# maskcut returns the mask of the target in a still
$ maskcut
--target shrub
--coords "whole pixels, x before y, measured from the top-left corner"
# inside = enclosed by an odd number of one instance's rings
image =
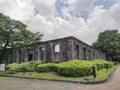
[[[96,65],[97,70],[99,70],[105,68],[106,68],[107,65],[109,67],[107,68],[112,68],[113,64],[114,63],[103,60],[96,60],[92,63],[95,65]]]
[[[22,66],[20,64],[14,63],[13,64],[9,64],[7,65],[7,69],[11,71],[16,71],[14,72],[18,71],[21,71]]]
[[[9,69],[7,70],[18,71],[22,71],[22,68],[25,67],[26,71],[30,71],[45,72],[49,72],[53,71],[56,72],[61,75],[68,76],[72,76],[74,77],[79,76],[83,76],[92,75],[93,71],[92,67],[94,66],[92,65],[95,65],[97,70],[103,69],[104,68],[108,68],[106,67],[110,68],[114,65],[112,64],[114,63],[103,60],[102,60],[86,61],[88,60],[84,61],[86,60],[71,60],[69,61],[68,61],[56,64],[55,63],[51,63],[41,64],[41,62],[39,61],[33,61],[27,62],[20,64],[12,63],[14,64],[9,64],[7,68]]]
[[[118,65],[120,63],[116,62],[113,62],[114,65]]]
[[[35,71],[37,66],[37,65],[41,64],[41,61],[28,61],[30,62],[26,62],[19,64],[16,63],[10,64],[7,65],[7,69],[11,71],[23,71],[23,66],[26,70],[27,71]]]
[[[30,62],[25,62],[20,65],[26,69],[26,71],[31,72],[32,71],[36,71],[37,66],[42,63],[40,62],[42,61],[28,61]],[[22,71],[22,68],[21,69]]]
[[[56,64],[54,63],[48,63],[46,64],[42,64],[38,65],[38,67],[36,69],[37,72],[46,72],[55,71],[56,67]]]
[[[93,71],[92,70],[92,64],[88,62],[90,61],[84,61],[76,60],[72,60],[70,61],[64,62],[57,65],[57,73],[65,76],[82,76],[91,75]]]
[[[83,76],[92,75],[93,71],[92,67],[94,66],[92,65],[95,65],[97,70],[99,70],[107,67],[106,66],[107,64],[110,69],[113,65],[113,63],[103,60],[97,60],[91,61],[77,60],[72,60],[70,61],[64,62],[56,65],[57,67],[57,73],[65,76]]]

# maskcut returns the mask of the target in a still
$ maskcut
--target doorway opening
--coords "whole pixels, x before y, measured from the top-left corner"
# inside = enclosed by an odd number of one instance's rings
[[[93,59],[92,58],[91,54],[91,50],[89,50],[89,60]]]
[[[86,60],[87,59],[86,56],[86,48],[84,46],[83,51],[83,59]]]
[[[19,57],[19,63],[21,63],[22,62],[21,57],[21,50],[18,51]]]
[[[34,60],[33,59],[33,54],[29,54],[28,57],[28,61]]]
[[[77,59],[80,59],[80,49],[79,45],[76,45],[76,51]]]

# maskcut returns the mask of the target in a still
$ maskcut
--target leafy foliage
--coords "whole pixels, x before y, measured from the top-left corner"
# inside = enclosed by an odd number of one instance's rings
[[[94,66],[92,65],[95,65],[97,69],[97,70],[101,70],[101,69],[105,68],[105,65],[108,65],[112,67],[113,64],[110,62],[102,60],[96,60],[92,62],[93,61],[88,61],[80,60],[82,61],[78,60],[72,60],[70,61],[61,63],[57,65],[57,73],[58,73],[62,75],[69,76],[83,76],[92,75],[93,71],[92,67]]]
[[[55,71],[56,67],[56,64],[54,63],[49,63],[45,64],[38,65],[37,69],[36,67],[37,72],[48,72]]]
[[[92,73],[92,64],[88,63],[89,61],[88,62],[86,61],[87,62],[76,60],[72,60],[74,61],[70,61],[62,63],[58,65],[57,66],[57,73],[58,73],[65,76],[82,76],[91,75]]]
[[[21,71],[21,67],[22,68],[20,64],[14,63],[13,64],[9,64],[7,67],[7,70],[12,71],[16,71],[14,72]]]
[[[7,69],[7,70],[14,71],[22,71],[23,70],[23,66],[26,70],[27,71],[35,71],[37,66],[37,65],[41,64],[41,63],[40,59],[39,61],[33,61],[25,62],[21,64],[14,63],[12,64],[8,64]]]
[[[97,41],[92,44],[94,48],[98,49],[102,51],[106,54],[107,59],[110,60],[119,61],[120,57],[120,33],[118,33],[118,30],[107,30],[105,31],[100,33],[98,37]]]
[[[22,63],[21,66],[21,68],[22,66],[21,71],[23,67],[27,70],[25,71],[35,71],[37,67],[37,65],[41,64],[41,63],[40,59],[39,61],[31,61]]]
[[[10,17],[6,16],[1,13],[0,14],[0,63],[6,62],[6,58],[5,54],[9,54],[7,52],[6,46],[12,46],[14,49],[14,47],[18,47],[22,45],[26,45],[39,42],[41,39],[43,35],[39,32],[34,33],[28,30],[26,25],[21,22],[17,20],[11,19]]]
[[[29,31],[28,29],[27,31],[27,26],[21,22],[17,20],[11,19],[10,17],[6,16],[1,13],[0,14],[0,40],[1,44],[6,43],[6,41],[8,41],[15,46],[18,45],[16,46],[30,44],[35,42],[39,42],[41,39],[41,38],[43,35],[39,32],[34,33]]]
[[[100,70],[106,68],[106,66],[107,64],[109,68],[112,68],[113,64],[114,63],[102,60],[89,61],[79,60],[70,60],[70,61],[59,63],[58,64],[52,63],[41,64],[40,62],[35,61],[27,62],[20,64],[9,64],[8,66],[8,70],[15,71],[22,71],[22,68],[25,67],[26,71],[30,71],[45,72],[55,72],[61,75],[66,76],[70,76],[74,77],[81,76],[85,76],[92,75],[93,73],[93,68],[92,70],[93,64],[95,65],[97,70]]]
[[[92,63],[95,65],[96,65],[96,69],[99,70],[106,68],[107,65],[109,67],[107,68],[112,68],[113,67],[113,63],[103,60],[94,60],[96,61]]]

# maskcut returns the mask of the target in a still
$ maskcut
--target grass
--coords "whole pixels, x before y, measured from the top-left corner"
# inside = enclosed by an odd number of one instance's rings
[[[112,68],[107,70],[105,69],[100,70],[96,72],[97,74],[97,76],[96,76],[98,80],[104,80],[109,74],[110,76],[110,73],[117,67],[112,67]],[[89,78],[92,79],[93,79],[93,76],[90,75]]]
[[[0,71],[0,76],[3,75],[9,74],[13,72],[11,71]]]
[[[65,81],[63,80],[71,81],[75,81],[86,82],[93,81],[93,76],[92,75],[88,76],[80,77],[67,77],[61,76],[57,74],[54,72],[44,73],[30,72],[25,72],[27,73],[23,75],[23,73],[22,72],[18,72],[14,74],[10,74],[8,75],[22,77],[32,78],[36,78],[49,79],[57,80],[61,80]],[[105,70],[107,69],[104,69],[97,71],[97,80],[102,80],[106,78],[115,68],[114,66],[113,68],[112,68],[107,71]],[[84,80],[84,78],[88,78],[90,80],[88,81]]]

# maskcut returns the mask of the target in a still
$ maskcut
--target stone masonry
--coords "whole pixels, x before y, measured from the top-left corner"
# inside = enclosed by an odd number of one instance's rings
[[[8,57],[7,59],[8,63],[10,63],[14,62],[19,63],[32,60],[40,60],[44,63],[49,62],[61,62],[73,59],[88,60],[101,59],[105,59],[105,57],[104,53],[101,52],[94,49],[90,46],[76,38],[71,36],[72,37],[68,37],[52,40],[43,42],[35,43],[30,45],[24,46],[18,48],[12,49],[11,53]]]

